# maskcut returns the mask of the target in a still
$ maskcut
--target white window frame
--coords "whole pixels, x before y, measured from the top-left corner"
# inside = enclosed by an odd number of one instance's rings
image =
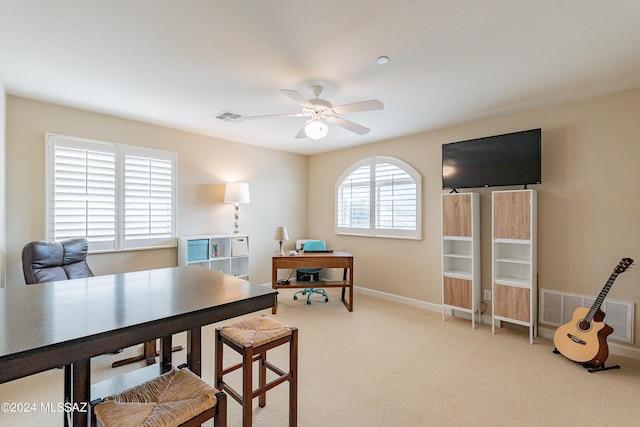
[[[342,235],[393,238],[421,240],[422,208],[421,196],[422,192],[421,176],[412,166],[397,158],[385,156],[373,156],[361,160],[353,164],[339,177],[335,187],[335,234]],[[377,190],[380,186],[376,182],[376,171],[377,165],[389,164],[396,167],[406,173],[415,184],[415,228],[407,229],[403,227],[399,228],[381,228],[377,226],[379,218],[377,216]],[[351,174],[359,169],[369,167],[369,181],[362,186],[369,186],[369,225],[365,227],[352,227],[340,225],[341,205],[340,196],[343,183]]]
[[[89,251],[95,253],[175,247],[177,243],[176,228],[176,198],[177,154],[173,152],[54,134],[46,134],[46,222],[45,231],[47,240],[62,240],[74,237],[86,237],[89,242]],[[56,231],[56,147],[78,150],[86,150],[96,153],[106,153],[114,158],[113,185],[105,190],[107,203],[115,206],[106,210],[107,223],[113,214],[113,232],[105,236],[95,235],[86,235],[78,230],[69,232]],[[160,183],[164,190],[160,199],[168,204],[169,220],[164,222],[162,229],[166,230],[133,235],[130,231],[128,237],[126,224],[127,202],[132,200],[131,191],[127,189],[127,180],[132,181],[126,175],[125,160],[134,158],[147,160],[149,165],[146,172],[142,164],[142,174],[148,173],[150,194],[156,183]],[[163,179],[152,181],[153,165],[163,165]],[[153,211],[152,205],[153,195],[148,196],[149,211]],[[153,215],[149,212],[149,227],[151,230]],[[170,192],[169,201],[166,200],[167,187]],[[79,180],[80,186],[90,178]],[[141,201],[141,196],[137,194],[137,201]],[[129,192],[129,197],[124,193]]]

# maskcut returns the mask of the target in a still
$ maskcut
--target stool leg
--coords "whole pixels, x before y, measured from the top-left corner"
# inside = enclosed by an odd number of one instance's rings
[[[298,329],[294,327],[292,330],[292,334],[290,343],[289,370],[291,374],[291,378],[289,384],[289,402],[290,406],[289,411],[289,423],[290,427],[297,427],[297,406],[298,384]]]
[[[265,350],[260,353],[259,372],[259,388],[261,389],[265,386],[266,382],[267,369],[266,365],[266,361],[267,355]],[[266,407],[266,391],[259,395],[259,407]]]
[[[242,368],[243,372],[243,391],[242,396],[243,404],[242,402],[243,410],[243,427],[252,427],[252,399],[253,401],[252,376],[253,348],[252,346],[248,346],[244,347],[243,358],[243,364]]]
[[[223,344],[220,333],[220,328],[216,328],[215,333],[215,386],[217,389],[222,390],[223,364]]]

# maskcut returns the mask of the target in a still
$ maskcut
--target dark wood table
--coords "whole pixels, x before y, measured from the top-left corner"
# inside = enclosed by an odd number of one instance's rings
[[[335,251],[333,252],[301,252],[296,255],[277,255],[272,257],[272,288],[276,290],[282,288],[296,288],[300,289],[311,288],[342,288],[341,297],[343,303],[348,310],[353,312],[353,255],[347,252],[341,251]],[[319,281],[313,282],[305,281],[297,282],[294,280],[289,281],[289,284],[278,284],[277,271],[280,269],[297,269],[299,268],[343,268],[343,280],[339,281]],[[277,309],[277,300],[272,309],[272,313],[276,315]],[[349,288],[349,299],[345,299],[345,290]]]
[[[275,306],[277,290],[251,284],[240,279],[197,266],[189,266],[144,271],[0,289],[0,384],[56,367],[65,366],[65,399],[72,399],[72,422],[74,426],[87,426],[89,413],[83,410],[90,399],[90,358],[161,337],[161,366],[171,361],[171,335],[187,331],[187,363],[194,373],[201,375],[201,327],[210,324]]]

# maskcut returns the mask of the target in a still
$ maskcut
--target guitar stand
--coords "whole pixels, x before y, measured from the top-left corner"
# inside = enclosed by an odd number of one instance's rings
[[[598,366],[587,365],[586,363],[574,362],[579,364],[584,368],[590,373],[607,370],[616,369],[620,369],[620,365],[614,365],[606,367],[604,362]],[[556,349],[558,348],[554,348],[553,353],[556,354],[562,354]]]
[[[620,365],[614,365],[606,367],[604,363],[600,364],[602,365],[596,366],[591,366],[584,364],[581,365],[585,368],[586,368],[589,373],[613,369],[620,369]]]

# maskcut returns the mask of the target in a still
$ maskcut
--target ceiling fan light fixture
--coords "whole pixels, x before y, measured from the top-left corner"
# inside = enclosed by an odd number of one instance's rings
[[[320,118],[315,118],[308,121],[305,125],[305,134],[309,137],[315,140],[321,139],[327,135],[328,131],[328,127]]]

